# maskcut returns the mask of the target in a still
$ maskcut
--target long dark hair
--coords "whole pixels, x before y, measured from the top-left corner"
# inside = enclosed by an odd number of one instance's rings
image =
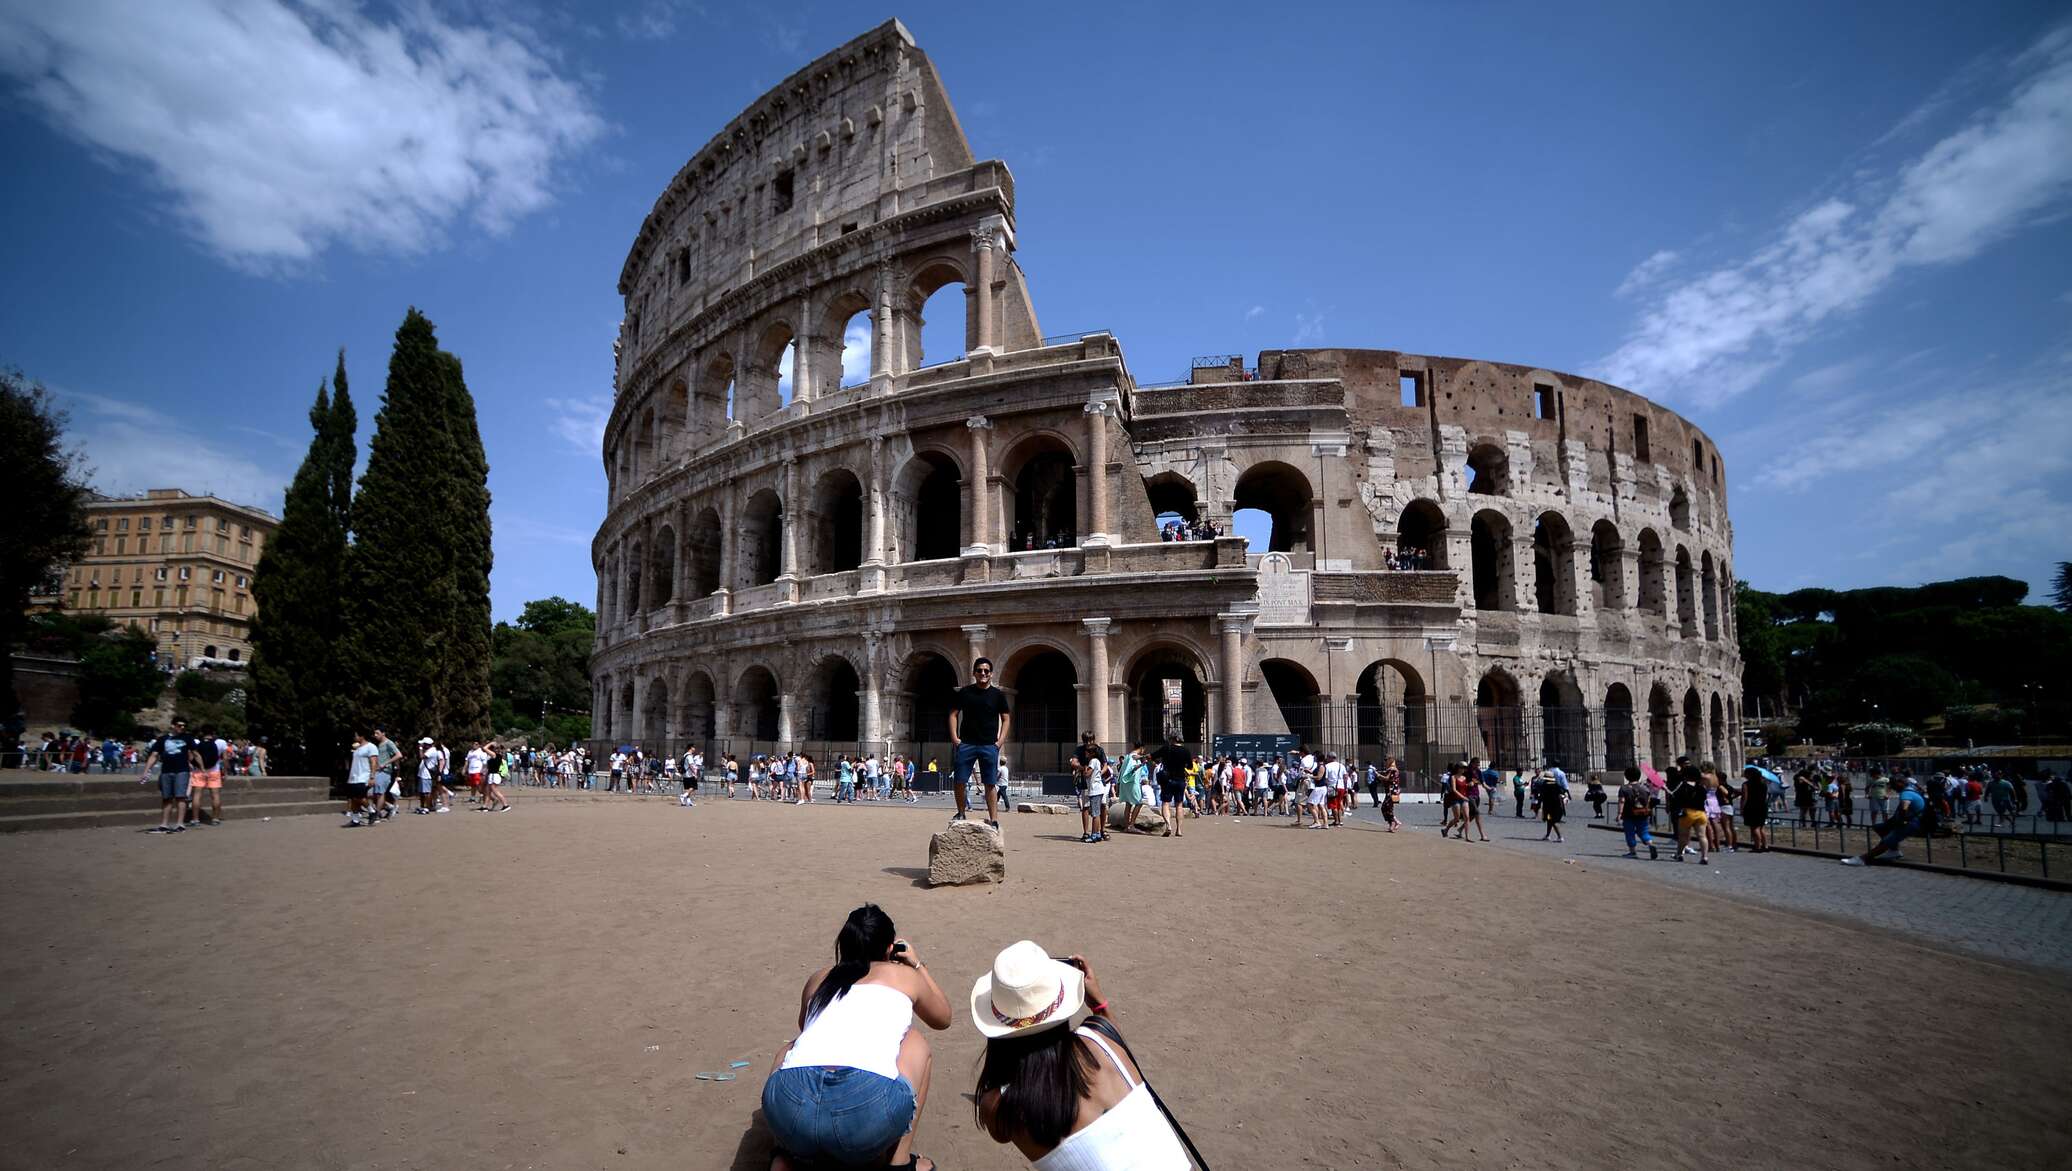
[[[1040,1147],[1055,1148],[1071,1131],[1078,1115],[1079,1101],[1088,1096],[1098,1061],[1070,1027],[1064,1026],[988,1040],[983,1054],[973,1108],[989,1091],[1012,1086],[1012,1093],[1000,1096],[995,1113],[996,1126],[1007,1133],[1022,1133]]]
[[[836,962],[814,993],[807,1006],[805,1020],[809,1021],[868,973],[872,962],[886,959],[896,936],[894,922],[876,904],[865,904],[850,913],[836,940]]]

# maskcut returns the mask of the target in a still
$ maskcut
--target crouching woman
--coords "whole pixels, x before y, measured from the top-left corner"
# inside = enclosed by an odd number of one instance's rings
[[[764,1086],[761,1106],[778,1148],[772,1171],[828,1166],[909,1168],[930,1171],[934,1164],[912,1155],[913,1131],[928,1091],[932,1060],[929,1045],[913,1025],[914,1018],[940,1031],[951,1023],[951,1006],[910,943],[897,937],[892,920],[878,906],[866,904],[850,914],[836,940],[837,963],[814,974],[802,988],[799,1036],[779,1052],[775,1070]]]
[[[1038,1171],[1183,1171],[1193,1165],[1181,1139],[1108,1018],[1097,980],[1082,956],[1052,959],[1035,942],[1021,941],[998,954],[990,973],[977,980],[971,995],[972,1022],[987,1039],[975,1099],[976,1118],[998,1143],[1012,1143]]]

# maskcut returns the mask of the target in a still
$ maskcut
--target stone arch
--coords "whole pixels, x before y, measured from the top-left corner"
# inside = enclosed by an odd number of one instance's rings
[[[1508,611],[1517,609],[1515,594],[1516,575],[1513,566],[1514,550],[1511,522],[1502,512],[1492,508],[1476,511],[1471,522],[1472,579],[1475,609]]]
[[[629,679],[620,682],[615,706],[615,716],[613,722],[616,738],[623,742],[630,742],[635,732],[635,683]]]
[[[895,562],[936,560],[957,557],[963,544],[961,486],[963,474],[956,455],[935,447],[917,450],[902,466],[891,482],[889,509],[891,513]]]
[[[1677,616],[1682,635],[1687,638],[1695,637],[1698,631],[1693,564],[1687,548],[1680,544],[1676,547],[1675,562],[1675,580]]]
[[[1002,528],[1009,534],[1009,549],[1044,548],[1052,539],[1060,549],[1077,545],[1077,469],[1079,461],[1075,448],[1065,437],[1044,429],[1019,438],[1001,464],[1002,476],[1010,487]]]
[[[748,364],[738,377],[737,417],[752,423],[775,414],[789,405],[781,387],[785,354],[794,346],[795,330],[788,320],[780,319],[771,322],[762,329],[749,353]]]
[[[868,382],[872,371],[877,332],[872,296],[852,287],[836,293],[826,300],[821,314],[816,319],[833,327],[827,338],[816,341],[810,367],[816,386],[812,397],[819,397]]]
[[[1636,764],[1635,748],[1634,703],[1631,692],[1624,683],[1613,683],[1606,690],[1604,701],[1604,725],[1603,746],[1605,769],[1614,771],[1621,770]]]
[[[1184,744],[1202,745],[1207,732],[1206,684],[1211,678],[1209,657],[1191,643],[1166,637],[1148,642],[1132,653],[1121,673],[1130,700],[1126,727],[1133,745],[1160,743],[1166,726],[1164,681],[1171,678],[1181,683],[1181,702],[1177,717],[1170,722]]]
[[[782,570],[782,544],[785,519],[782,499],[774,489],[764,488],[753,493],[742,507],[736,539],[739,543],[737,588],[750,588],[774,582]]]
[[[1448,523],[1442,508],[1432,500],[1420,498],[1410,502],[1401,512],[1397,527],[1397,550],[1399,554],[1413,550],[1423,550],[1427,557],[1426,567],[1436,570],[1449,569],[1448,548]]]
[[[1313,518],[1315,491],[1307,474],[1295,467],[1281,461],[1269,460],[1250,465],[1238,478],[1233,496],[1234,507],[1239,510],[1254,509],[1264,512],[1272,519],[1267,552],[1313,552]]]
[[[1648,704],[1649,724],[1649,761],[1659,769],[1668,767],[1674,760],[1674,702],[1667,687],[1659,681],[1650,687]]]
[[[640,613],[647,608],[644,604],[643,579],[645,565],[642,542],[634,541],[628,549],[623,565],[623,618],[629,618]]]
[[[1467,482],[1467,491],[1471,494],[1494,495],[1502,496],[1511,494],[1510,470],[1507,450],[1502,445],[1490,440],[1482,440],[1471,446],[1468,452],[1464,475]]]
[[[1077,739],[1080,730],[1077,687],[1080,676],[1073,654],[1046,640],[1031,640],[1002,657],[999,672],[1011,694],[1012,736],[1016,746],[1012,759],[1025,768],[1034,763],[1020,745],[1042,745],[1051,750],[1045,756],[1062,756]]]
[[[693,425],[689,382],[680,374],[670,382],[664,396],[663,431],[659,445],[660,459],[666,463],[689,453],[689,446]]]
[[[1713,692],[1709,700],[1710,759],[1723,770],[1729,767],[1726,745],[1727,725],[1722,697],[1718,692]]]
[[[1683,724],[1683,754],[1697,758],[1702,756],[1706,740],[1704,724],[1704,704],[1699,692],[1694,685],[1685,691],[1682,704]]]
[[[670,689],[667,679],[657,677],[649,680],[643,696],[641,730],[644,747],[651,753],[669,753],[673,746],[669,735],[670,715]]]
[[[1627,591],[1624,577],[1623,542],[1616,525],[1608,519],[1601,519],[1591,527],[1590,570],[1593,603],[1596,610],[1624,608]]]
[[[762,664],[753,664],[740,671],[732,691],[735,714],[733,728],[735,737],[772,745],[779,739],[781,697],[779,678],[771,668]]]
[[[864,529],[864,489],[857,475],[844,465],[824,471],[814,486],[808,513],[812,536],[812,572],[818,574],[840,572],[857,568],[863,561]]]
[[[632,428],[631,459],[631,473],[635,483],[641,482],[651,475],[656,465],[654,442],[655,414],[651,405],[639,411]]]
[[[1709,551],[1702,551],[1700,559],[1700,598],[1702,605],[1705,637],[1709,641],[1718,641],[1720,637],[1720,601],[1718,595],[1718,581],[1712,556]]]
[[[1424,772],[1429,762],[1427,698],[1423,679],[1415,667],[1398,659],[1379,659],[1369,664],[1358,677],[1355,690],[1354,753],[1366,759],[1395,754],[1408,769]]]
[[[649,608],[658,609],[671,603],[675,598],[675,553],[677,541],[674,526],[665,524],[654,533],[648,572]]]
[[[1534,529],[1534,574],[1535,604],[1540,613],[1573,615],[1577,612],[1574,567],[1574,535],[1566,519],[1557,511],[1550,510],[1537,517]]]
[[[907,312],[910,325],[904,332],[905,369],[912,370],[962,358],[976,343],[976,323],[969,308],[971,280],[962,262],[946,256],[933,256],[917,263],[907,290]],[[953,334],[947,328],[937,331],[938,338],[948,334],[962,337],[954,353],[932,353],[924,349],[923,338],[927,318],[932,312],[937,318],[953,312],[962,327]],[[946,291],[952,286],[958,286],[958,294],[954,300]]]
[[[861,739],[861,678],[855,663],[841,653],[829,653],[819,658],[807,672],[805,727],[797,732],[802,739],[853,744]]]
[[[1560,669],[1545,676],[1539,690],[1539,715],[1542,732],[1542,752],[1547,759],[1565,770],[1574,771],[1587,768],[1590,760],[1588,718],[1582,692],[1572,672]]]
[[[716,737],[717,691],[712,676],[705,671],[693,669],[683,679],[682,693],[678,701],[680,716],[679,729],[685,743],[705,747]]]
[[[720,578],[724,537],[721,520],[717,509],[707,506],[700,509],[693,518],[687,534],[689,579],[686,584],[687,596],[694,599],[710,595],[722,586]]]
[[[700,371],[694,394],[694,410],[705,429],[717,430],[737,417],[736,364],[733,355],[723,350],[717,350],[709,356]]]
[[[1476,717],[1487,763],[1494,768],[1520,769],[1528,766],[1521,691],[1515,679],[1504,668],[1491,668],[1478,680],[1476,692]]]
[[[1665,566],[1665,548],[1661,539],[1652,528],[1642,528],[1638,540],[1640,579],[1638,593],[1638,606],[1641,611],[1666,617],[1666,601],[1664,588]]]
[[[954,694],[960,685],[961,675],[955,663],[946,655],[932,651],[917,651],[909,658],[901,679],[902,704],[906,717],[902,724],[910,740],[920,743],[943,744],[949,740],[948,716]]]
[[[1269,658],[1259,663],[1258,670],[1289,732],[1308,746],[1322,746],[1326,721],[1323,709],[1328,700],[1310,671],[1300,664],[1286,658]]]
[[[1681,484],[1674,487],[1668,508],[1672,527],[1679,531],[1689,531],[1691,527],[1691,508],[1689,495]]]
[[[1167,517],[1175,517],[1191,522],[1198,521],[1201,515],[1197,488],[1189,478],[1175,470],[1167,469],[1145,479],[1144,484],[1147,500],[1155,522],[1162,525]]]

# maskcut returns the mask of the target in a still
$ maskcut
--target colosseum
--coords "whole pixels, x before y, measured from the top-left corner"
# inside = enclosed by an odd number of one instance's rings
[[[1021,772],[1052,770],[1082,729],[1113,747],[1173,729],[1203,749],[1217,733],[1286,734],[1365,759],[1395,754],[1414,770],[1475,754],[1512,768],[1551,757],[1575,771],[1690,754],[1739,763],[1741,715],[1724,472],[1715,442],[1682,417],[1629,391],[1550,369],[1381,349],[1292,349],[1195,360],[1185,380],[1139,384],[1110,332],[1045,336],[1019,263],[1013,177],[1002,161],[974,159],[933,62],[893,20],[815,60],[750,105],[683,166],[648,214],[624,264],[614,404],[603,443],[609,507],[594,542],[600,628],[592,664],[597,739],[667,749],[947,754],[946,701],[976,655],[991,656],[1015,711],[1007,754]],[[923,311],[963,302],[958,352],[923,353]]]

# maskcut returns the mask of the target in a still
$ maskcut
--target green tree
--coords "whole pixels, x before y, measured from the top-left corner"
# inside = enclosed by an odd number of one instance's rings
[[[491,675],[493,725],[499,730],[538,730],[543,739],[559,744],[589,737],[589,705],[588,656],[595,634],[595,615],[585,607],[560,597],[529,601],[515,623],[498,623],[493,632],[494,651]]]
[[[2053,581],[2053,606],[2062,613],[2072,614],[2072,562],[2058,562]]]
[[[433,324],[413,307],[398,328],[366,468],[352,503],[353,543],[346,559],[342,675],[352,687],[351,713],[361,727],[379,724],[403,738],[430,733],[457,742],[489,734],[490,631],[488,585],[491,562],[486,458],[459,360],[439,349]]]
[[[347,733],[341,718],[347,690],[340,670],[341,588],[345,575],[357,422],[341,349],[329,393],[321,382],[309,416],[314,435],[284,501],[283,518],[254,572],[253,679],[248,714],[251,733],[266,739],[278,770],[329,774],[342,770]]]
[[[12,678],[12,653],[25,636],[29,597],[48,586],[66,565],[85,553],[90,535],[84,508],[91,494],[85,483],[77,453],[64,447],[65,415],[41,384],[28,382],[19,370],[0,370],[0,499],[7,503],[0,511],[0,724],[12,725],[21,708]]]
[[[165,681],[155,661],[156,640],[148,633],[133,625],[89,635],[80,651],[79,699],[71,713],[71,720],[87,733],[129,739],[138,731],[134,713],[157,702]]]

